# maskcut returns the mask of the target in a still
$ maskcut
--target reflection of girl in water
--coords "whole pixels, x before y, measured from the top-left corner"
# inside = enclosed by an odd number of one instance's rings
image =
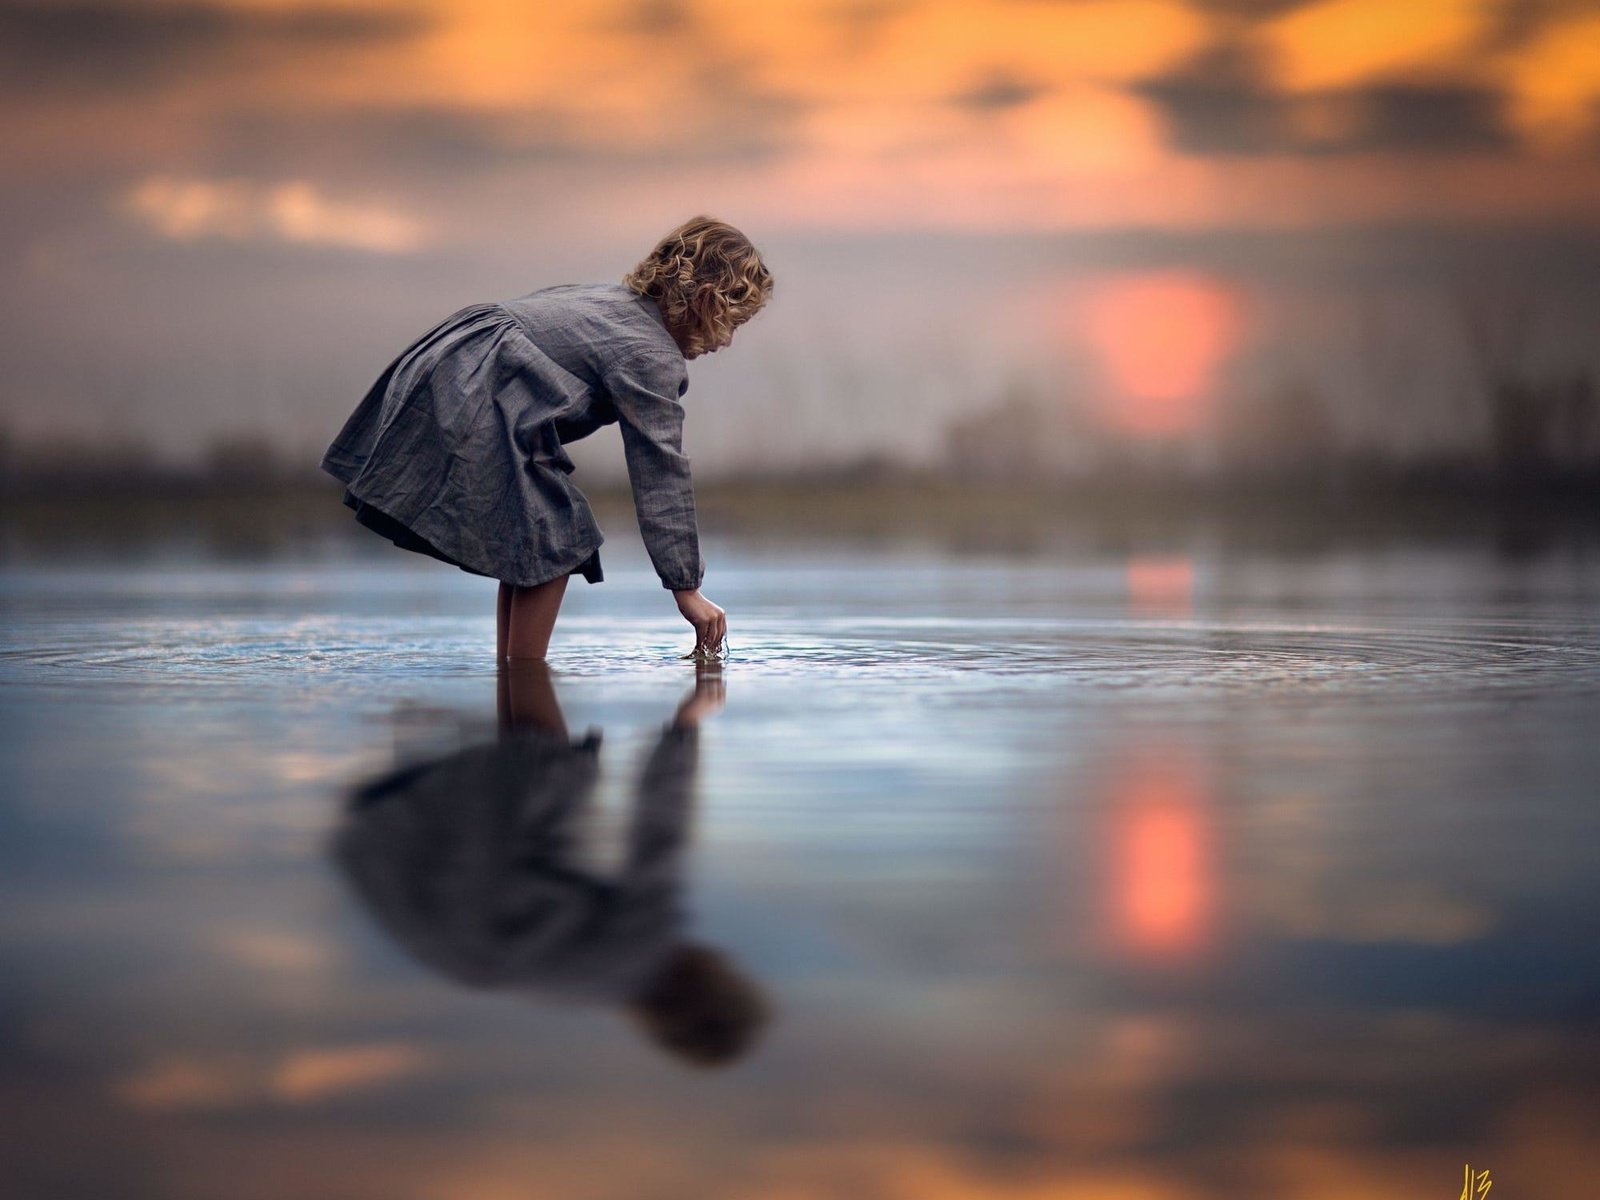
[[[722,682],[710,666],[655,741],[639,778],[624,864],[610,879],[591,873],[579,860],[578,825],[599,777],[599,729],[576,741],[568,736],[544,662],[502,667],[500,740],[387,774],[355,790],[334,845],[335,857],[378,921],[421,962],[470,987],[521,988],[571,999],[619,1003],[658,1043],[696,1065],[718,1065],[742,1056],[770,1015],[761,991],[716,950],[684,939],[680,891],[698,752],[698,719],[720,707]]]

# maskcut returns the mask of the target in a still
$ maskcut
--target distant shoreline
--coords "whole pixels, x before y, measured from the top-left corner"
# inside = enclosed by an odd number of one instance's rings
[[[844,475],[701,483],[696,490],[700,527],[707,536],[757,536],[880,543],[909,539],[938,541],[953,549],[1027,552],[1049,546],[1155,549],[1207,543],[1281,549],[1313,549],[1345,544],[1457,542],[1486,543],[1500,550],[1535,547],[1548,541],[1600,546],[1600,479],[1545,481],[1522,488],[1451,476],[1344,479],[1338,487],[1285,479],[1221,483],[1121,479],[1055,483],[956,482],[937,473],[894,472],[854,478]],[[298,545],[370,538],[351,518],[331,480],[264,481],[223,487],[194,480],[169,480],[164,487],[106,487],[8,496],[0,507],[0,559],[38,558],[133,549],[187,538],[222,553],[285,552]],[[608,531],[633,527],[632,499],[626,487],[585,487],[597,518]]]

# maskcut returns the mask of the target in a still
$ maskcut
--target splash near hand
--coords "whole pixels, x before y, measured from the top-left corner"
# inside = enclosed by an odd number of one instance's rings
[[[727,653],[726,636],[727,623],[725,611],[704,597],[697,589],[674,592],[680,612],[696,629],[697,639],[694,649],[682,658],[712,658],[725,657]]]

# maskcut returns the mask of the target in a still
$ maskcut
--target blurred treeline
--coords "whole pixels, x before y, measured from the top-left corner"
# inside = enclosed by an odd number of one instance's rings
[[[994,406],[947,429],[946,457],[977,479],[1038,482],[1074,480],[1097,489],[1290,492],[1302,495],[1390,494],[1568,496],[1600,490],[1600,385],[1590,364],[1538,353],[1538,318],[1533,303],[1457,300],[1453,312],[1466,345],[1464,382],[1443,397],[1422,395],[1402,346],[1408,330],[1378,330],[1366,372],[1369,388],[1358,413],[1340,412],[1337,394],[1302,374],[1225,393],[1202,427],[1166,437],[1130,437],[1096,416],[1094,408],[1020,382],[1009,386]],[[1413,432],[1418,424],[1430,426],[1422,437]]]
[[[1413,385],[1415,359],[1441,350],[1410,346],[1416,329],[1405,320],[1380,328],[1361,386],[1360,420],[1339,409],[1338,391],[1302,374],[1231,386],[1201,420],[1171,435],[1131,434],[1085,399],[1022,381],[1002,385],[945,425],[941,460],[914,466],[884,450],[866,450],[852,461],[779,470],[697,472],[697,489],[728,510],[847,514],[854,494],[928,496],[931,507],[952,510],[984,493],[1025,509],[1031,496],[1086,496],[1128,509],[1267,498],[1298,507],[1417,502],[1472,505],[1483,502],[1600,511],[1600,394],[1590,347],[1552,357],[1536,344],[1551,315],[1530,301],[1488,294],[1456,297],[1449,309],[1457,339],[1447,357],[1466,363],[1459,385],[1425,399]],[[0,491],[10,506],[162,499],[174,501],[326,495],[339,489],[317,469],[317,452],[289,449],[270,435],[238,433],[214,440],[198,461],[174,465],[148,440],[21,442],[0,430]],[[584,482],[596,505],[627,505],[627,483]]]
[[[1482,432],[1447,445],[1396,446],[1341,435],[1328,396],[1303,380],[1223,399],[1208,429],[1168,437],[1130,436],[1068,402],[1027,384],[1008,385],[987,407],[945,426],[943,461],[931,468],[911,466],[882,451],[867,452],[850,461],[805,468],[723,473],[701,479],[707,485],[834,489],[854,483],[947,484],[955,479],[967,487],[1160,495],[1282,491],[1338,497],[1354,493],[1507,494],[1557,498],[1600,490],[1600,383],[1584,368],[1539,372],[1506,368],[1499,360],[1487,363],[1480,394],[1460,414]],[[217,439],[196,463],[174,464],[147,442],[132,440],[92,443],[75,440],[22,444],[0,429],[0,494],[12,500],[255,495],[324,490],[332,485],[309,456],[295,455],[265,434]]]

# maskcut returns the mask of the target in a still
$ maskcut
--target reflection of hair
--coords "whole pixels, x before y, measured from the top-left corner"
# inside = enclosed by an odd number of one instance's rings
[[[770,1016],[769,1004],[754,983],[739,973],[720,952],[688,942],[675,950],[664,966],[632,1000],[629,1007],[656,1042],[698,1067],[718,1066],[738,1058],[746,1052]]]
[[[669,232],[645,258],[621,280],[634,292],[654,298],[668,322],[683,340],[685,353],[700,353],[756,314],[771,297],[774,282],[759,253],[742,232],[727,223],[700,214]]]

